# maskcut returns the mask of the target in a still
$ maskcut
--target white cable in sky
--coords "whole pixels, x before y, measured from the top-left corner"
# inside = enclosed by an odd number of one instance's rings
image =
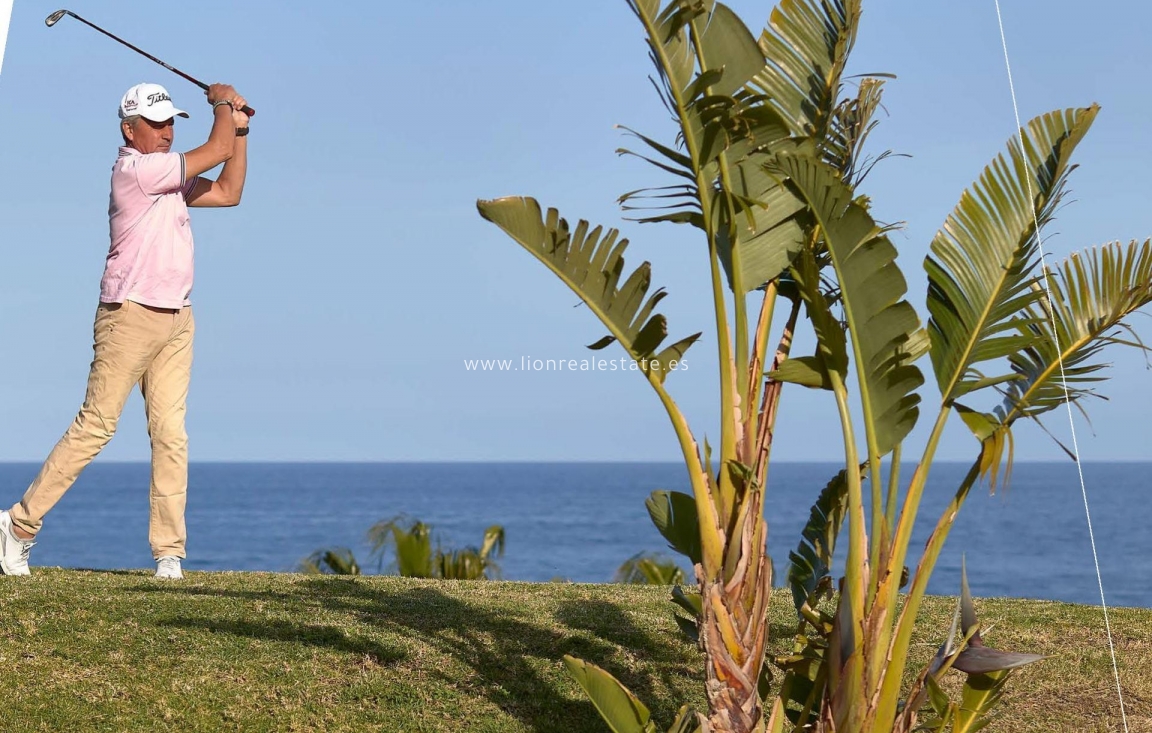
[[[1055,307],[1049,307],[1061,378],[1064,387],[1072,441],[1088,527],[1089,536],[1101,600],[1108,643],[1120,706],[1124,732],[1129,733],[1116,656],[1112,636],[1089,507],[1085,481],[1082,468],[1068,385],[1065,377],[1062,353],[1055,321]],[[996,9],[1017,130],[1021,133],[1020,154],[1025,161],[1027,153],[1023,144],[1021,124],[1011,71],[999,0],[994,0]],[[1049,274],[1035,206],[1033,206],[1034,230],[1038,242],[1044,276],[1042,277],[1049,303],[1053,302],[1048,278]],[[1029,202],[1034,202],[1031,184],[1031,175],[1025,177]]]
[[[14,0],[0,0],[0,70],[2,70],[10,21]]]

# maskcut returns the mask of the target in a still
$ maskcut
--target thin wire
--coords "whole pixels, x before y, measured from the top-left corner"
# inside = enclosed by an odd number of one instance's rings
[[[1082,494],[1106,629],[1109,648],[1119,701],[1124,731],[1128,733],[1128,729],[1123,696],[1107,607],[1089,507],[1085,481],[1081,461],[1068,386],[1064,370],[1063,353],[1060,347],[1055,318],[1055,309],[1050,306],[1049,311],[1052,324],[1053,337],[1056,342],[1061,379],[1065,390],[1066,403],[1075,458]],[[999,0],[994,0],[995,4],[1017,129],[1020,131],[1021,155],[1025,157],[1027,153],[1024,146],[1023,135],[1014,87]],[[1050,285],[1048,281],[1049,273],[1046,261],[1037,213],[1034,205],[1032,208],[1035,230],[1041,257],[1041,264],[1044,274],[1043,280],[1049,303],[1053,303]],[[1025,177],[1028,189],[1029,201],[1033,201],[1031,182],[1031,174]]]

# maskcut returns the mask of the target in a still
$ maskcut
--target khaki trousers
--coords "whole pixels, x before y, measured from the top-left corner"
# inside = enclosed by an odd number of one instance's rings
[[[43,517],[75,482],[81,472],[111,439],[126,401],[134,386],[139,384],[146,406],[148,430],[151,441],[150,527],[149,539],[155,559],[167,555],[185,557],[186,531],[184,517],[187,488],[187,435],[185,429],[186,401],[191,373],[194,321],[190,307],[174,310],[156,309],[127,300],[123,304],[99,303],[94,324],[94,359],[91,365],[85,401],[71,426],[51,452],[21,501],[10,510],[14,524],[34,535],[41,527]]]

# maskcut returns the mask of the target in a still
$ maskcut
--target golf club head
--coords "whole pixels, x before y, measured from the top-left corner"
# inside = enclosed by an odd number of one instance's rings
[[[68,13],[67,9],[63,9],[54,12],[45,19],[46,26],[51,27],[54,25]]]

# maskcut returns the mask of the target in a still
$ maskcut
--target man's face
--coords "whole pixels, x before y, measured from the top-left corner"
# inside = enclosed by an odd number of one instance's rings
[[[125,133],[132,147],[144,154],[159,152],[164,153],[170,152],[174,134],[174,117],[162,122],[154,122],[142,117],[134,125],[126,126]]]

